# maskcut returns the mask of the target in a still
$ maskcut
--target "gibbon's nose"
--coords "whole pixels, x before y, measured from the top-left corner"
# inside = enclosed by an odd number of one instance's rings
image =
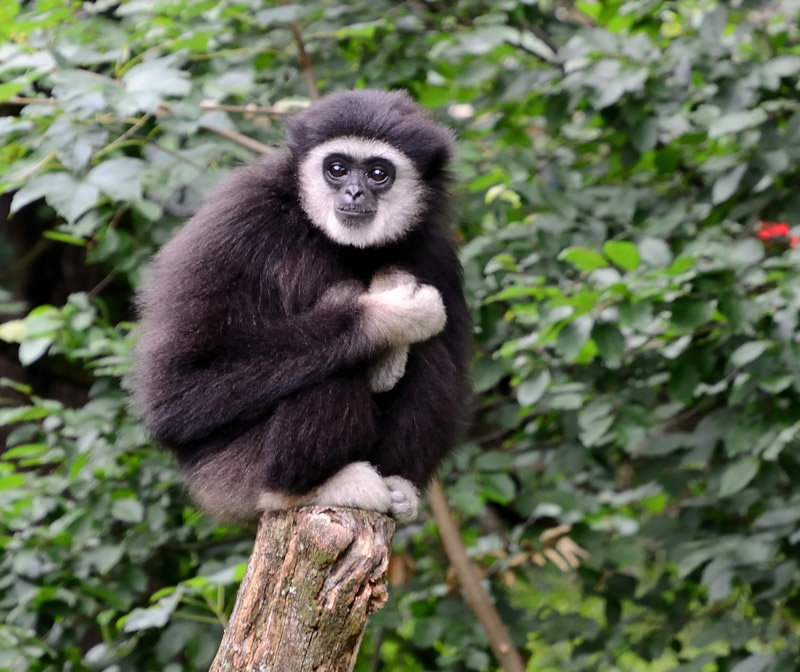
[[[349,198],[352,203],[356,203],[362,198],[363,194],[363,190],[359,185],[355,184],[350,184],[345,189],[345,193]]]

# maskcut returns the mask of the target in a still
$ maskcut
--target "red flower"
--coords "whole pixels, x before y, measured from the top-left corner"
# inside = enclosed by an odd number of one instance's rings
[[[790,248],[794,248],[800,245],[800,236],[794,235],[790,235],[790,229],[787,222],[769,222],[758,220],[753,227],[755,235],[762,241],[767,248],[779,246],[783,249]]]
[[[760,240],[765,241],[775,238],[788,236],[789,232],[789,225],[785,222],[769,222],[759,221],[756,223],[757,229],[757,236]]]

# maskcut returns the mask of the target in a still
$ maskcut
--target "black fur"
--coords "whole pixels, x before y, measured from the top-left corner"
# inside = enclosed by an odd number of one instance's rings
[[[139,298],[141,325],[135,397],[148,430],[156,439],[173,450],[200,503],[237,492],[235,510],[216,514],[248,521],[257,516],[254,503],[260,490],[306,493],[350,462],[364,460],[374,464],[383,476],[400,475],[423,487],[456,440],[462,422],[471,329],[452,237],[447,230],[447,161],[451,153],[451,136],[403,93],[347,92],[326,97],[290,122],[289,147],[253,166],[238,170],[208,198],[197,214],[155,256],[149,281]],[[408,155],[425,178],[427,207],[416,227],[401,240],[382,246],[362,249],[335,244],[309,221],[299,206],[296,170],[299,158],[315,145],[339,134],[384,139]],[[447,322],[442,334],[411,347],[405,374],[391,391],[372,395],[367,382],[367,364],[384,353],[364,346],[360,336],[361,310],[357,301],[319,302],[325,291],[341,281],[357,281],[364,291],[375,273],[390,266],[400,267],[439,290],[446,306]]]

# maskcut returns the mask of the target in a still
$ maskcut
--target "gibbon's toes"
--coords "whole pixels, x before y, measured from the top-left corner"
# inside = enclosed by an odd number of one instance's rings
[[[391,504],[389,510],[390,515],[398,520],[405,521],[410,521],[416,519],[418,512],[418,504],[419,500],[417,488],[408,480],[399,476],[389,476],[384,479],[391,496]]]
[[[356,462],[347,465],[310,493],[308,500],[309,504],[329,506],[338,506],[376,511],[387,514],[392,504],[392,499],[388,486],[381,477],[373,466],[366,462]]]
[[[398,267],[389,267],[379,271],[374,275],[370,284],[369,291],[373,293],[378,293],[393,289],[400,286],[407,285],[414,288],[418,283],[415,277],[410,273]]]

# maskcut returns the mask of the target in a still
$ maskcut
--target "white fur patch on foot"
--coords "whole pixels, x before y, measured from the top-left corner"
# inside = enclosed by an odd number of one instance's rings
[[[408,346],[403,346],[391,350],[382,357],[370,365],[368,370],[368,374],[370,389],[373,393],[379,393],[386,392],[394,388],[404,374],[409,354],[409,350]]]
[[[370,510],[387,513],[392,505],[392,496],[387,485],[374,467],[366,462],[355,462],[346,466],[308,494],[304,504],[311,504],[329,506],[338,506]]]
[[[259,511],[274,511],[283,510],[290,507],[289,498],[286,494],[275,491],[267,491],[265,490],[260,493],[258,501],[258,507]]]
[[[395,519],[403,521],[409,521],[413,520],[417,517],[418,513],[419,496],[417,488],[408,480],[399,476],[390,476],[383,479],[391,494],[391,505],[389,512]]]

